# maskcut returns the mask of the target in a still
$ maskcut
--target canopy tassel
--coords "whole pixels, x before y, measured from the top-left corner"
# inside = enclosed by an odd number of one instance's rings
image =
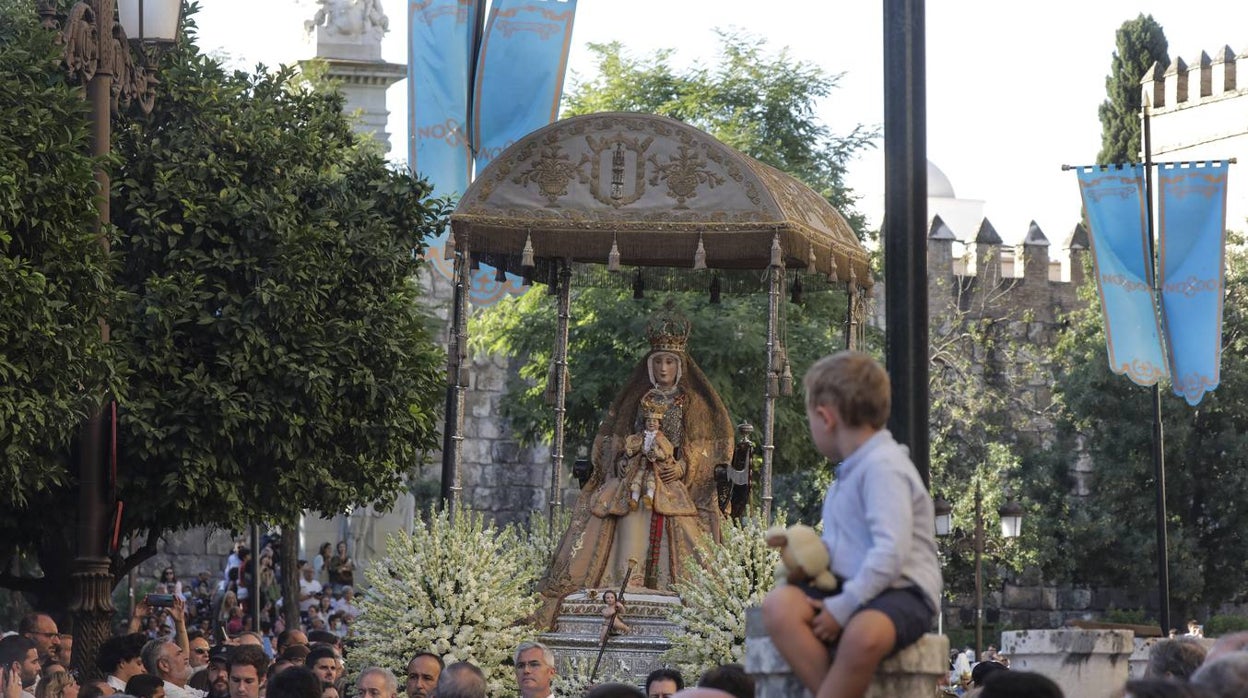
[[[531,234],[526,234],[526,241],[522,252],[521,267],[525,269],[533,268],[535,266],[534,251],[531,239]]]
[[[634,300],[640,300],[644,299],[644,282],[641,269],[639,267],[637,270],[635,279],[633,285],[633,296]]]
[[[784,364],[783,371],[780,378],[780,395],[785,397],[792,396],[794,392],[794,380],[790,365],[786,358]]]
[[[813,274],[817,273],[817,264],[816,255],[812,244],[808,249],[808,259],[807,274]]]
[[[620,261],[620,254],[615,236],[613,236],[613,240],[611,248],[609,252],[607,268],[609,272],[618,272],[621,270]]]
[[[769,263],[771,267],[783,267],[783,250],[780,243],[780,237],[778,232],[773,239],[770,262]]]
[[[702,234],[699,235],[698,244],[694,255],[693,268],[695,270],[703,270],[707,268],[706,252],[703,241]]]
[[[711,304],[720,304],[721,300],[721,282],[718,273],[715,273],[712,277],[709,290]]]
[[[828,283],[838,283],[838,272],[835,254],[830,254],[830,263],[827,278]]]
[[[444,247],[444,260],[450,260],[454,259],[456,251],[456,241],[454,232],[449,232]]]
[[[500,260],[496,267],[494,280],[498,283],[505,283],[507,279],[507,275],[505,262]]]

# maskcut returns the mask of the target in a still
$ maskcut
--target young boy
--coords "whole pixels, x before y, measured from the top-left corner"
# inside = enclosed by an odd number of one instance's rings
[[[784,585],[774,588],[763,602],[764,621],[772,640],[802,683],[818,698],[859,698],[865,694],[880,660],[915,642],[931,628],[942,585],[935,541],[933,502],[907,453],[884,428],[890,409],[890,381],[882,366],[866,354],[845,351],[820,359],[805,375],[806,406],[812,439],[821,454],[840,463],[823,503],[823,541],[830,551],[832,570],[844,583],[832,596],[811,587]],[[835,661],[831,661],[828,644],[835,644]]]

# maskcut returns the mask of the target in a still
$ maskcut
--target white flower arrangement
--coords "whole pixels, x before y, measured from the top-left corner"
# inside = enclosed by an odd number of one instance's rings
[[[452,521],[445,512],[435,512],[417,521],[412,535],[396,534],[387,539],[387,556],[369,568],[366,574],[371,587],[359,604],[361,610],[354,627],[359,646],[349,654],[353,672],[368,666],[386,667],[404,676],[407,663],[418,652],[426,651],[439,655],[446,662],[469,661],[484,671],[490,696],[514,692],[515,682],[510,662],[515,647],[521,642],[535,638],[536,630],[526,623],[538,604],[531,592],[538,572],[522,552],[527,545],[510,526],[500,530],[485,524],[482,514],[462,509]]]
[[[685,677],[696,677],[718,665],[743,662],[745,642],[745,610],[760,603],[774,585],[774,571],[779,558],[778,552],[764,541],[765,527],[759,519],[747,518],[741,523],[725,524],[719,544],[708,543],[703,552],[707,559],[704,566],[693,560],[687,562],[685,578],[676,588],[683,603],[672,611],[669,619],[681,629],[668,635],[672,647],[662,656],[665,662],[678,668]]]

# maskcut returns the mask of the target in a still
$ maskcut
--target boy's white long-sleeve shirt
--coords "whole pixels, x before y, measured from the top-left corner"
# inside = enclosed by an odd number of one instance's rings
[[[917,586],[923,593],[932,609],[938,610],[942,584],[935,537],[933,502],[905,448],[896,442],[887,430],[882,430],[865,442],[837,467],[835,481],[830,485],[823,504],[823,539],[831,557],[833,572],[845,580],[841,592],[824,600],[825,607],[843,627],[855,611],[887,589]]]

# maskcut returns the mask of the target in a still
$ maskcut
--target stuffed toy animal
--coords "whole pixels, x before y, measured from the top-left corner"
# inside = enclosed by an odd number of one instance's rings
[[[773,527],[765,533],[765,539],[768,545],[779,549],[781,559],[775,570],[777,583],[786,582],[791,584],[806,582],[823,591],[835,591],[839,583],[830,570],[830,557],[826,547],[817,532],[808,526],[798,524],[787,528]]]

